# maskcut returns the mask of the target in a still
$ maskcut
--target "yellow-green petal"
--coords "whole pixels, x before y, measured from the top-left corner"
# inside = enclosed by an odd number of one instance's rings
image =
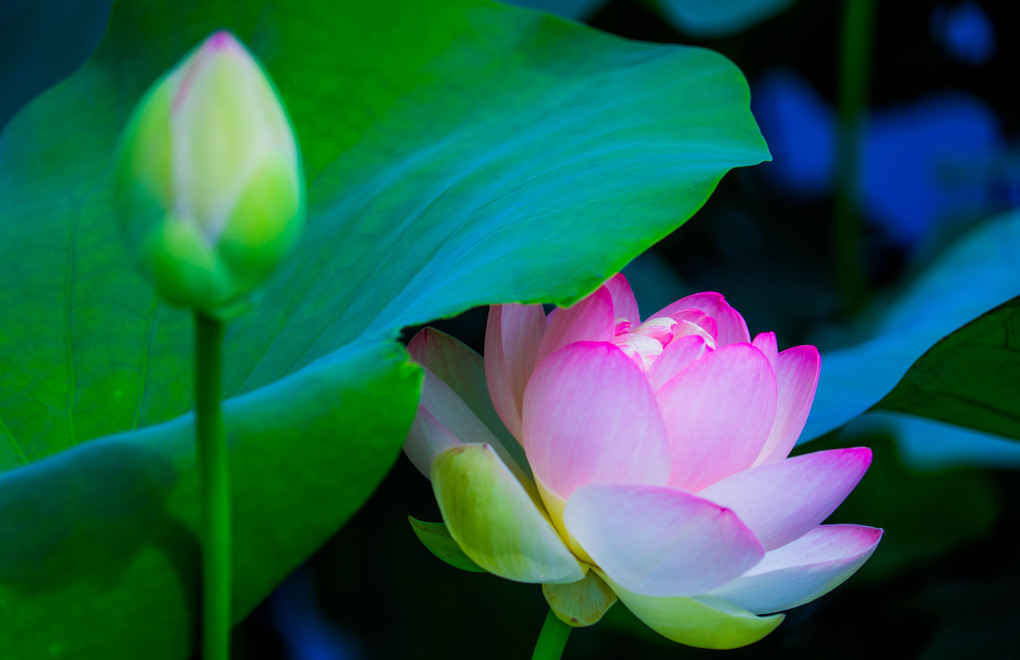
[[[216,251],[195,225],[171,216],[152,227],[139,246],[138,259],[143,269],[151,278],[160,294],[171,304],[184,307],[194,306],[204,310],[213,310],[232,302],[233,290],[230,275]]]
[[[653,630],[671,640],[694,647],[719,650],[737,648],[757,642],[773,631],[784,619],[785,615],[758,616],[723,599],[711,596],[681,597],[654,597],[633,593],[621,587],[599,571],[599,575],[614,591],[631,612]]]
[[[450,448],[437,455],[431,466],[432,485],[444,520],[451,535],[468,557],[485,570],[504,578],[527,583],[567,583],[579,581],[584,577],[584,569],[564,544],[545,515],[518,480],[504,464],[492,447],[486,444],[470,444]]]
[[[594,571],[589,570],[583,580],[567,584],[542,584],[542,590],[549,607],[561,621],[572,627],[584,627],[593,625],[599,621],[610,607],[617,602],[617,597],[609,586]]]

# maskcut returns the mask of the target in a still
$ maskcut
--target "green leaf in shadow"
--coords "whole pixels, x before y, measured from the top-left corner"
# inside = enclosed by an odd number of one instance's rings
[[[487,572],[467,556],[450,534],[445,524],[441,522],[437,523],[423,522],[409,516],[409,521],[415,534],[425,547],[435,556],[453,567],[470,572]]]
[[[782,12],[792,5],[795,0],[654,0],[668,22],[682,32],[705,38],[720,38],[739,33]]]
[[[1020,312],[1020,298],[1014,298],[960,328],[937,343],[915,362],[892,391],[876,404],[873,408],[897,411],[930,418],[977,430],[1020,440]]]

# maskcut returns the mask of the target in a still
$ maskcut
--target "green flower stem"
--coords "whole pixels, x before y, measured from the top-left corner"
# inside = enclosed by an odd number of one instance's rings
[[[862,261],[859,199],[862,143],[862,117],[866,103],[870,77],[875,7],[875,0],[844,0],[839,81],[839,117],[834,222],[834,246],[836,258],[836,275],[839,288],[849,313],[859,309],[864,299],[866,287]]]
[[[195,312],[196,331],[195,372],[197,453],[203,506],[202,533],[202,660],[226,660],[230,655],[231,591],[231,533],[228,458],[221,407],[221,369],[224,326],[222,321]]]
[[[561,657],[572,628],[560,620],[550,608],[541,630],[533,653],[532,660],[557,660]]]

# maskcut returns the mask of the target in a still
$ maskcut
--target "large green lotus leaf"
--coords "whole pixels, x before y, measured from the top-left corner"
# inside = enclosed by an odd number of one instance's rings
[[[870,409],[896,386],[918,358],[941,339],[972,319],[1015,297],[1020,290],[1020,212],[1014,212],[989,222],[961,238],[906,288],[885,314],[873,321],[870,340],[849,348],[823,354],[818,391],[801,439],[808,440],[839,427]],[[985,363],[984,368],[996,368]]]
[[[190,415],[140,430],[104,437],[0,476],[0,658],[181,658],[189,656],[197,633],[199,548],[198,480],[194,466],[193,420]],[[234,614],[239,620],[315,548],[322,544],[364,501],[395,458],[415,408],[420,369],[408,363],[403,349],[389,342],[355,343],[276,383],[229,401],[224,410],[230,453],[234,520]]]
[[[979,317],[938,342],[914,363],[893,390],[877,403],[875,408],[904,412],[1020,440],[1020,312],[1020,297],[1010,301]]]
[[[104,42],[80,71],[27,106],[0,135],[0,463],[0,529],[4,530],[0,560],[0,657],[180,657],[189,647],[193,612],[195,481],[188,444],[191,370],[189,315],[162,305],[134,272],[113,223],[111,159],[122,125],[147,85],[215,28],[230,27],[262,58],[284,97],[302,145],[310,197],[310,222],[304,240],[246,315],[232,323],[227,336],[225,386],[232,412],[234,502],[238,510],[235,606],[239,617],[349,516],[391,466],[410,421],[419,384],[390,338],[398,329],[490,302],[576,300],[695,212],[729,168],[759,162],[769,155],[748,109],[747,83],[728,60],[704,50],[626,42],[565,21],[480,0],[394,0],[384,11],[362,2],[246,3],[148,0],[116,4]],[[333,396],[307,394],[302,378],[318,383],[327,364]]]
[[[0,444],[0,468],[31,461],[94,437],[167,420],[189,409],[189,317],[157,303],[150,287],[133,273],[114,225],[110,191],[110,162],[123,121],[147,85],[215,26],[230,26],[264,59],[291,112],[305,156],[312,216],[302,244],[263,293],[254,310],[232,324],[227,337],[226,393],[233,396],[270,383],[366,333],[386,334],[485,303],[510,300],[572,302],[692,215],[728,168],[766,159],[767,151],[749,111],[747,84],[732,63],[707,50],[633,43],[541,14],[477,0],[389,2],[387,12],[355,1],[288,4],[131,2],[116,6],[107,37],[82,71],[41,97],[10,123],[0,142],[0,277],[0,412],[8,442]]]

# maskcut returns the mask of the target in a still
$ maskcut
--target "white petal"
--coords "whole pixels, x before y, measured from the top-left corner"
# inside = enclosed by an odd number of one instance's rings
[[[567,501],[564,513],[564,523],[569,533],[603,571],[628,590],[650,596],[684,596],[701,594],[724,584],[742,574],[762,558],[764,551],[759,542],[733,512],[687,492],[654,486],[596,484],[578,488]]]
[[[760,563],[739,578],[711,592],[757,614],[762,614],[782,611],[810,602],[837,587],[861,567],[874,552],[882,535],[882,529],[853,525],[822,525],[789,544],[768,552]]]
[[[739,472],[708,487],[698,493],[702,497],[732,509],[755,534],[767,550],[777,548],[799,537],[819,524],[834,511],[861,479],[871,462],[872,454],[868,448],[849,448],[816,452]]]

